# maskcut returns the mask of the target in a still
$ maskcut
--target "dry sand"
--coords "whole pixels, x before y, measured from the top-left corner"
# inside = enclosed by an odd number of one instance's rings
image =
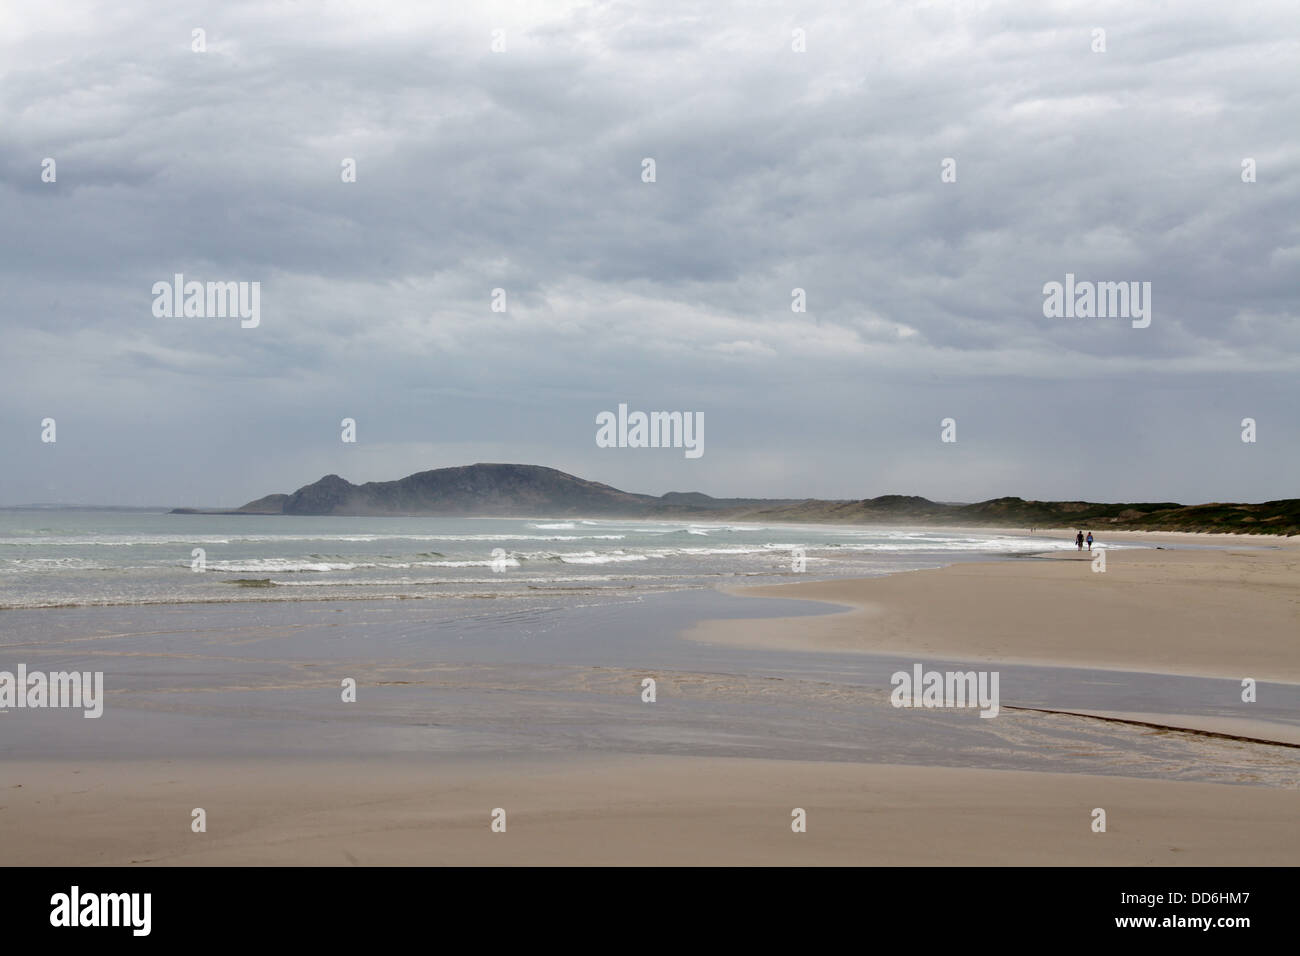
[[[1300,856],[1295,793],[1290,790],[1065,774],[685,757],[644,757],[545,765],[404,765],[396,763],[155,762],[8,764],[0,800],[0,863],[35,865],[563,865],[741,864],[746,865],[1293,865]],[[191,809],[207,811],[207,833],[191,833]],[[506,810],[506,833],[491,832],[491,814],[497,806]],[[1107,833],[1093,833],[1092,810],[1099,807],[1107,813]],[[793,808],[807,812],[807,833],[791,832]]]
[[[1199,535],[1130,534],[1106,537],[1165,544],[1174,550],[1108,550],[1105,574],[1092,571],[1092,555],[1071,551],[1009,561],[968,563],[877,578],[772,585],[735,590],[743,595],[814,599],[848,606],[844,613],[809,618],[712,621],[695,626],[684,636],[699,641],[776,649],[854,651],[961,660],[1075,666],[1300,683],[1300,541]],[[1223,546],[1224,550],[1178,550],[1178,545],[1191,540]]]

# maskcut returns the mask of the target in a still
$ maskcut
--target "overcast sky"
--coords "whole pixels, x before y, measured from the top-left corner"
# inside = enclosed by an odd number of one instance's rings
[[[832,3],[72,2],[0,5],[0,502],[232,505],[337,473],[357,483],[483,460],[544,464],[633,491],[856,498],[899,492],[938,499],[1255,500],[1300,496],[1300,24],[1294,1]],[[706,453],[692,460],[679,449],[597,448],[595,415],[618,407],[704,413]],[[261,282],[260,325],[242,329],[237,318],[155,318],[153,285],[178,273],[188,280]],[[1151,325],[1135,329],[1127,318],[1045,318],[1043,285],[1078,280],[1151,282]],[[340,441],[342,418],[357,420],[357,443]],[[806,289],[807,313],[791,312],[792,288]],[[506,289],[507,312],[492,312],[492,289]],[[1257,442],[1240,440],[1245,417],[1257,420]],[[956,443],[940,441],[945,417],[956,419]],[[44,418],[56,420],[56,443],[41,442]],[[343,159],[356,160],[356,182],[342,182]],[[941,181],[944,159],[956,160],[956,182]],[[1243,159],[1254,159],[1257,182],[1243,182]],[[41,181],[44,159],[55,159],[56,181]],[[643,159],[655,159],[655,182],[643,182]]]

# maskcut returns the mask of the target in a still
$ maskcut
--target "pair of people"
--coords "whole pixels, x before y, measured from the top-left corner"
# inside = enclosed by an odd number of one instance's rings
[[[1085,538],[1083,531],[1079,531],[1076,535],[1076,546],[1078,550],[1082,551],[1086,540],[1088,552],[1091,552],[1092,547],[1094,540],[1093,536],[1089,530]]]

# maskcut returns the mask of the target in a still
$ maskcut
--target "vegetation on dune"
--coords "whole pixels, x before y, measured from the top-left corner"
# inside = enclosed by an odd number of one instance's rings
[[[983,525],[1018,527],[1092,528],[1096,529],[1293,535],[1300,532],[1300,499],[1287,499],[1256,504],[1220,503],[1187,506],[1174,502],[1142,503],[1042,502],[1014,498],[1000,498],[974,504],[944,504],[918,499],[904,499],[907,504],[899,504],[895,495],[853,502],[806,501],[792,507],[759,509],[752,514],[767,520],[786,520]]]

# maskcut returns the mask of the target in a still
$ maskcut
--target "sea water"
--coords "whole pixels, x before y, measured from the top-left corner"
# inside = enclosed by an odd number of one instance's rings
[[[5,509],[0,510],[0,608],[235,601],[511,597],[547,592],[596,595],[877,574],[940,566],[958,560],[1072,548],[1072,542],[1061,537],[877,526],[779,525],[746,522],[561,518],[332,517],[197,515],[97,510]]]

